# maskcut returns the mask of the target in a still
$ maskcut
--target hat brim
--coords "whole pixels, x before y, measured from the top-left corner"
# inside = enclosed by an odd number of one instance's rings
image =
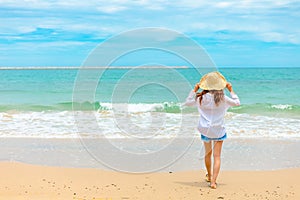
[[[204,90],[223,90],[226,86],[227,82],[225,78],[221,73],[217,72],[212,72],[203,76],[200,81],[198,85],[200,86],[198,87]]]

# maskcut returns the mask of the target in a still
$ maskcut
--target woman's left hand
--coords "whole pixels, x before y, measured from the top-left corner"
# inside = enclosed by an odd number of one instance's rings
[[[198,83],[197,83],[194,88],[194,92],[196,93],[199,89],[199,87]]]

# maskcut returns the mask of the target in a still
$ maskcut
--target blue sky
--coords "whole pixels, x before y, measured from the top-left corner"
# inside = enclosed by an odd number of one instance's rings
[[[110,37],[131,29],[147,27],[159,27],[172,29],[185,34],[204,47],[218,66],[300,66],[300,0],[257,0],[225,1],[183,0],[179,1],[147,0],[138,1],[120,0],[115,1],[91,0],[87,1],[67,0],[14,0],[0,0],[0,66],[80,66],[89,53],[100,43]],[[135,59],[128,59],[120,64],[129,65],[135,65]],[[180,65],[180,61],[171,59],[168,65]]]

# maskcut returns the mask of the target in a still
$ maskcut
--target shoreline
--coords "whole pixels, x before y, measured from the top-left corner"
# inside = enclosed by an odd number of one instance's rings
[[[210,189],[204,179],[205,175],[204,170],[192,171],[170,172],[160,172],[144,174],[133,174],[108,171],[97,169],[73,168],[40,166],[13,162],[0,162],[0,199],[10,200],[11,199],[37,199],[41,200],[46,199],[65,199],[90,200],[95,199],[99,200],[136,199],[209,199],[231,199],[235,200],[240,199],[300,199],[300,186],[296,177],[300,177],[300,168],[270,171],[221,171],[218,180],[218,187],[216,190]]]
[[[20,138],[0,138],[0,161],[13,161],[37,165],[83,168],[111,169],[106,164],[115,164],[116,168],[122,171],[148,171],[141,168],[137,169],[136,166],[140,166],[140,163],[147,163],[148,170],[165,172],[172,171],[187,171],[205,169],[203,160],[204,152],[203,144],[199,138],[195,136],[194,140],[185,141],[184,139],[175,141],[171,139],[164,139],[151,141],[118,139],[107,140],[103,139],[87,139],[86,142],[93,152],[104,152],[107,154],[99,154],[98,160],[90,154],[79,139],[62,139]],[[244,139],[228,138],[224,143],[222,153],[222,163],[221,170],[247,171],[270,170],[296,168],[300,168],[300,161],[298,153],[300,150],[300,140],[256,139]],[[157,156],[156,161],[150,158],[144,159],[143,156],[147,149],[149,154],[152,149]],[[122,156],[126,151],[131,152],[135,155],[142,155],[135,160],[131,156],[131,154],[124,154],[129,158]],[[164,145],[166,149],[164,156],[157,150]],[[111,146],[107,146],[107,142],[111,142]],[[109,160],[104,160],[108,157],[112,158]],[[123,149],[117,152],[118,148]],[[168,162],[163,161],[168,160]]]

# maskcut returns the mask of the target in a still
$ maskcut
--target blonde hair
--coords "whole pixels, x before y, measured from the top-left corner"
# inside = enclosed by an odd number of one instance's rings
[[[204,95],[210,92],[214,97],[214,101],[217,107],[219,105],[221,101],[224,101],[224,91],[222,90],[204,90],[201,92],[196,94],[196,100],[199,96],[199,100],[200,106],[203,98],[203,94]]]
[[[215,104],[218,106],[221,101],[224,101],[224,91],[222,90],[211,90],[210,92],[213,94],[214,98]]]

